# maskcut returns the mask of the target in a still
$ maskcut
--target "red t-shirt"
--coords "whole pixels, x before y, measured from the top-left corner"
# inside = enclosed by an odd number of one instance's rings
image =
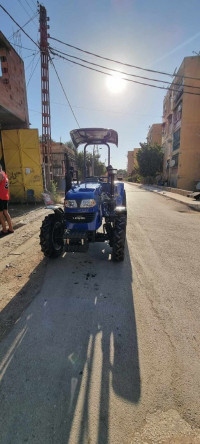
[[[4,171],[0,171],[0,199],[3,200],[9,200],[9,187],[8,178],[5,172]],[[1,179],[3,175],[3,179],[1,181]]]

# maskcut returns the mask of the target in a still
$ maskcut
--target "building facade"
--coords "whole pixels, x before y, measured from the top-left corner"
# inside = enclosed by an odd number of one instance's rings
[[[164,182],[166,182],[169,186],[170,184],[170,178],[173,183],[173,180],[171,168],[172,147],[173,133],[173,90],[170,89],[166,95],[164,99],[163,106],[163,113],[162,136],[162,144],[164,156],[163,159],[163,176]]]
[[[149,129],[147,136],[147,143],[152,146],[156,144],[161,145],[162,143],[162,123],[156,123],[158,124],[153,124]]]
[[[0,130],[21,129],[25,129],[29,128],[29,119],[27,102],[26,87],[24,67],[23,61],[2,33],[0,31]]]
[[[128,175],[129,177],[136,166],[137,168],[138,164],[137,159],[137,154],[140,148],[136,148],[131,151],[128,151],[128,156],[127,154],[128,162],[127,169]]]
[[[163,167],[164,179],[167,180],[169,186],[187,190],[195,190],[196,183],[200,181],[200,79],[200,56],[185,57],[164,100],[163,107],[163,128],[162,143],[164,151],[164,162]]]

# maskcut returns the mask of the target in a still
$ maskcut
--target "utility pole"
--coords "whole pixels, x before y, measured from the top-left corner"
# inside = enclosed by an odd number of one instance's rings
[[[47,17],[46,8],[38,3],[39,12],[40,16],[40,29],[39,27],[40,35],[40,42],[41,64],[41,90],[42,112],[42,151],[43,171],[44,185],[45,189],[49,189],[52,179],[52,162],[51,139],[51,126],[50,105],[49,82],[49,66],[48,39],[49,35],[48,33],[49,25],[46,23],[49,21],[49,17]]]

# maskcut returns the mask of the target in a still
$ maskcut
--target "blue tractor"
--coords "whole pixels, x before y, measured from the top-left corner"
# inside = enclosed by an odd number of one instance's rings
[[[66,186],[66,191],[64,203],[64,210],[61,208],[54,208],[54,214],[50,214],[46,216],[42,224],[40,232],[40,243],[42,251],[46,257],[59,257],[64,251],[69,252],[87,252],[90,242],[103,242],[107,241],[112,249],[112,260],[118,262],[124,260],[124,252],[126,233],[127,214],[126,203],[126,196],[124,188],[124,183],[116,180],[117,170],[113,169],[110,163],[110,143],[114,144],[118,147],[118,136],[117,132],[111,129],[93,128],[85,128],[71,131],[70,133],[73,144],[77,149],[81,144],[85,144],[84,149],[84,180],[80,183],[69,183],[69,175],[67,175]],[[87,177],[86,156],[86,150],[89,145],[106,145],[108,149],[108,160],[107,175],[103,177]]]

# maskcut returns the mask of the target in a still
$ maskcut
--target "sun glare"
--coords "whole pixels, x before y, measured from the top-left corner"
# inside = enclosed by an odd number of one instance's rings
[[[110,76],[106,79],[106,83],[107,87],[111,93],[115,93],[115,94],[123,92],[126,86],[125,80],[123,80],[120,76],[114,75],[116,76]]]

